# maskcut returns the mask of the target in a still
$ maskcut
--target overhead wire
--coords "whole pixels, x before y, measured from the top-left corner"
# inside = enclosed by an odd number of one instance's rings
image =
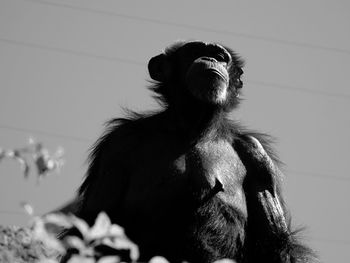
[[[292,169],[287,169],[287,172],[310,177],[315,177],[323,179],[333,180],[340,181],[350,181],[350,177],[347,177],[339,175],[333,175],[317,173],[314,172],[300,171]]]
[[[15,127],[13,126],[2,124],[0,122],[0,129],[4,129],[9,130],[16,131],[24,133],[32,133],[44,135],[46,136],[59,138],[74,141],[87,143],[85,142],[92,142],[92,140],[85,138],[74,136],[49,132],[41,130],[28,128]]]
[[[146,64],[139,62],[135,61],[118,57],[114,57],[97,55],[86,52],[82,52],[78,51],[60,48],[47,46],[43,45],[14,40],[2,38],[0,38],[0,42],[9,43],[7,44],[17,45],[40,49],[51,51],[67,53],[73,55],[101,59],[110,61],[115,62],[132,64],[140,66],[144,66]],[[25,128],[15,127],[3,124],[0,124],[0,129],[10,129],[18,131],[25,132],[41,134],[56,137],[77,141],[84,142],[90,142],[91,140],[87,138],[83,138],[67,135],[48,132],[35,129],[31,129]],[[309,90],[305,90],[301,88],[297,88],[289,86],[283,86],[278,84],[259,81],[250,81],[251,83],[259,85],[270,86],[284,89],[295,90],[323,95],[324,96],[335,97],[339,97],[345,99],[350,99],[350,96],[346,94],[339,94],[325,93]],[[336,180],[350,180],[349,178],[338,176],[333,176],[317,174],[310,173],[304,172],[296,172],[299,174],[303,174],[309,176],[331,179]]]
[[[121,58],[89,53],[89,52],[80,51],[57,47],[50,46],[5,38],[0,38],[0,42],[1,42],[13,45],[22,46],[44,50],[69,54],[77,56],[86,57],[105,60],[113,62],[131,64],[140,66],[144,66],[145,63],[129,59]],[[197,27],[189,25],[166,22],[159,20],[149,19],[133,16],[118,14],[113,12],[96,10],[89,8],[72,6],[62,3],[56,3],[39,0],[21,0],[23,1],[27,1],[54,6],[76,9],[84,11],[127,18],[169,25],[176,26],[189,27],[193,29],[204,30],[202,31],[209,30],[219,33],[230,33],[239,35],[241,34],[235,32],[217,31],[201,27]],[[281,89],[297,91],[322,95],[328,97],[334,97],[344,99],[350,99],[350,95],[346,94],[326,92],[327,91],[319,91],[303,88],[256,80],[247,82],[262,86],[278,88]],[[0,129],[9,129],[24,132],[31,132],[75,141],[86,142],[90,142],[90,139],[61,134],[59,134],[33,129],[22,128],[1,124],[0,125]],[[332,176],[298,171],[297,173],[309,176],[338,180],[350,180],[349,178],[340,176]],[[311,48],[310,45],[305,46],[299,43],[295,44],[288,42],[287,44],[307,47]],[[272,42],[281,42],[273,39],[268,39]],[[253,38],[257,36],[246,35],[249,38]],[[318,46],[313,48],[319,48],[323,49],[323,47]],[[326,50],[330,50],[333,48],[326,48]],[[241,35],[245,36],[245,34]]]
[[[43,0],[20,0],[22,1],[33,2],[38,4],[56,7],[65,8],[101,15],[112,17],[117,17],[125,19],[151,23],[156,24],[170,26],[195,30],[226,35],[230,35],[236,37],[257,40],[291,46],[313,49],[317,49],[325,51],[334,52],[343,54],[350,55],[350,50],[334,47],[323,46],[318,44],[301,42],[289,40],[280,39],[271,37],[261,36],[245,33],[233,31],[226,30],[222,30],[211,28],[195,25],[191,25],[182,23],[166,21],[159,19],[143,17],[132,15],[123,14],[112,11],[102,10],[98,10],[93,8],[77,6],[72,5],[60,2],[50,2]]]
[[[108,56],[95,54],[83,51],[78,51],[64,48],[48,46],[46,45],[22,41],[1,37],[0,38],[0,42],[6,43],[11,45],[28,47],[43,50],[55,52],[64,53],[77,56],[84,57],[99,59],[117,63],[123,63],[135,65],[140,66],[145,66],[146,64],[141,62],[125,58]],[[338,93],[331,92],[325,91],[315,90],[304,88],[287,85],[285,85],[258,80],[252,80],[247,82],[257,85],[273,88],[277,88],[283,90],[289,90],[307,93],[322,95],[322,96],[338,98],[339,99],[350,100],[350,94]]]
[[[35,129],[23,128],[6,125],[0,123],[0,129],[5,129],[10,130],[27,133],[31,133],[42,134],[46,136],[54,137],[69,140],[87,143],[91,143],[94,141],[93,139],[83,138],[80,137],[54,133]],[[350,181],[350,178],[338,175],[333,175],[323,174],[311,172],[292,170],[294,169],[288,169],[287,172],[312,177],[317,177],[323,179],[333,180],[340,181]]]

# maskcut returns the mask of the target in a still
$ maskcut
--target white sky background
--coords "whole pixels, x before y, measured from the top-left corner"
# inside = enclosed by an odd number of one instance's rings
[[[148,83],[147,63],[150,57],[156,55],[167,45],[178,39],[198,39],[222,43],[233,48],[246,60],[244,98],[241,108],[231,116],[240,120],[250,127],[271,134],[277,138],[276,148],[281,158],[286,164],[284,186],[285,198],[293,215],[294,225],[307,227],[303,239],[319,252],[322,262],[348,263],[350,244],[349,178],[350,120],[349,110],[350,96],[349,86],[350,52],[350,1],[170,1],[54,0],[0,0],[0,146],[4,148],[22,147],[31,136],[41,141],[52,151],[58,146],[64,146],[66,163],[60,175],[49,177],[37,186],[33,176],[26,182],[22,177],[18,164],[11,160],[4,160],[0,166],[0,223],[25,225],[28,219],[21,211],[18,204],[22,199],[32,203],[39,214],[50,210],[70,199],[81,182],[86,166],[87,150],[102,131],[102,124],[110,118],[121,116],[121,106],[137,110],[153,109],[157,107],[146,87]]]

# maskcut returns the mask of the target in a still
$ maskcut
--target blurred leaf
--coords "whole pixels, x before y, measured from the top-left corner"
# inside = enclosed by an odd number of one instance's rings
[[[69,263],[94,263],[96,262],[94,258],[89,258],[79,255],[74,255],[66,262]]]
[[[69,248],[74,248],[78,250],[80,254],[83,254],[85,252],[86,248],[85,243],[79,238],[75,236],[69,236],[64,239],[64,243],[66,243],[67,244]]]
[[[48,150],[40,143],[35,142],[33,139],[29,139],[29,146],[12,150],[5,150],[0,147],[0,162],[4,157],[15,159],[20,165],[23,172],[25,178],[29,178],[30,167],[28,161],[25,157],[29,156],[29,157],[33,159],[38,173],[38,178],[39,180],[43,177],[48,175],[50,172],[54,171],[58,172],[63,165],[64,161],[62,157],[64,153],[63,147],[59,147],[53,155],[50,155]]]
[[[35,145],[35,139],[33,137],[29,137],[28,142],[29,145]]]
[[[114,224],[112,225],[111,226],[109,230],[109,234],[112,236],[124,236],[125,234],[124,230],[121,226]]]
[[[34,219],[33,230],[33,235],[34,239],[41,241],[49,248],[56,250],[62,254],[66,252],[65,248],[64,247],[60,241],[53,235],[47,232],[44,221],[40,218],[38,217]]]
[[[96,262],[99,263],[118,263],[120,262],[120,258],[116,256],[106,256],[101,258]]]
[[[129,255],[132,260],[135,261],[139,258],[139,251],[138,246],[131,241],[125,236],[123,237],[116,238],[113,240],[110,238],[104,238],[101,243],[102,244],[108,246],[117,250],[127,250],[129,251]]]
[[[70,216],[72,224],[79,230],[82,235],[83,235],[84,239],[89,236],[89,225],[83,220],[73,215]]]
[[[59,263],[57,260],[45,258],[40,260],[36,263]]]
[[[221,259],[219,260],[218,260],[212,263],[236,263],[236,261],[231,259]]]
[[[101,238],[109,234],[109,231],[111,226],[111,222],[109,218],[105,212],[100,212],[95,221],[95,223],[91,229],[87,238],[88,240],[92,240]]]
[[[169,263],[169,261],[163,257],[159,256],[156,256],[152,258],[149,262],[150,263]]]
[[[15,151],[10,151],[8,156],[12,156],[12,158],[19,162],[20,165],[23,172],[25,178],[28,178],[29,174],[30,168],[26,160],[22,155],[19,150],[13,150]]]
[[[32,206],[28,203],[23,201],[23,202],[20,203],[21,206],[24,210],[29,216],[33,216],[34,214],[34,210]]]
[[[120,259],[136,261],[139,257],[139,253],[138,246],[128,239],[124,232],[123,228],[117,225],[112,224],[107,214],[102,211],[97,217],[94,225],[90,228],[88,224],[83,220],[73,215],[67,215],[56,213],[50,214],[36,219],[35,231],[37,236],[44,242],[52,247],[62,246],[67,252],[68,250],[67,258],[73,262],[77,262],[82,259],[81,257],[72,259],[70,257],[77,254],[89,258],[90,261],[92,257],[100,258],[98,257],[109,255],[114,257],[106,257],[102,262],[120,262]],[[61,242],[51,235],[49,233],[50,228],[47,226],[53,226],[68,228],[74,227],[81,233],[82,238],[75,236],[66,236]],[[69,253],[69,251],[74,251],[76,252]],[[56,250],[62,250],[61,248]]]
[[[50,213],[52,214],[48,214],[43,217],[44,222],[47,223],[53,224],[62,227],[67,228],[71,228],[73,225],[71,221],[66,215],[58,213]]]
[[[64,155],[64,151],[65,152],[63,147],[59,146],[56,151],[54,155],[53,154],[54,158],[60,158]]]
[[[5,156],[5,152],[1,147],[0,150],[0,162]]]

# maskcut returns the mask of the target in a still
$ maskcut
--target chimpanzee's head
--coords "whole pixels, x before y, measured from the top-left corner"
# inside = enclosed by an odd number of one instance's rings
[[[195,100],[212,105],[231,108],[238,103],[238,97],[243,84],[240,78],[243,73],[242,69],[243,61],[230,49],[221,45],[213,43],[207,43],[200,41],[193,41],[189,42],[179,42],[169,47],[161,54],[152,58],[149,62],[148,67],[151,78],[157,82],[153,90],[160,95],[164,101],[171,105],[174,101],[190,97]]]

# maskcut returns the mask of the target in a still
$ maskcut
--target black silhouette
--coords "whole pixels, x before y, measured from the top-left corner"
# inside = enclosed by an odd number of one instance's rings
[[[171,262],[211,262],[223,258],[229,258],[241,262],[313,262],[312,253],[297,240],[289,225],[289,220],[280,190],[281,173],[276,159],[269,146],[269,136],[249,131],[226,116],[240,103],[239,95],[243,84],[241,80],[243,61],[230,49],[218,44],[194,42],[178,42],[168,48],[161,54],[151,59],[148,65],[150,76],[154,81],[151,87],[163,109],[155,113],[144,114],[129,112],[129,117],[115,119],[109,122],[107,130],[94,146],[90,158],[90,164],[86,178],[80,189],[81,206],[78,214],[92,224],[100,210],[106,211],[113,221],[126,229],[126,233],[140,248],[142,261],[161,254]]]

